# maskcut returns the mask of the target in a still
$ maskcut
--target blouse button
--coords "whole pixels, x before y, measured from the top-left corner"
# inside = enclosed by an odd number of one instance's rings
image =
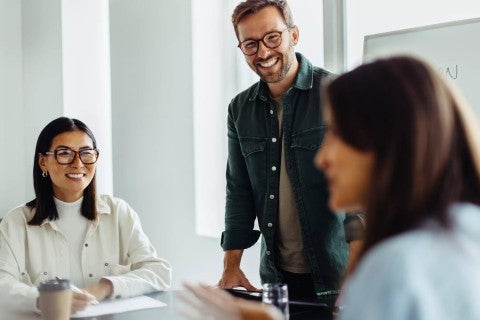
[[[275,137],[271,139],[271,140],[274,144],[277,140]]]
[[[89,277],[93,277],[93,273],[92,275],[90,272]]]
[[[270,114],[273,115],[274,113],[274,111],[272,110],[270,110]]]
[[[272,227],[274,225],[272,223],[268,223],[267,225],[268,227]]]
[[[272,193],[269,197],[271,200],[275,199],[275,197]]]
[[[83,246],[88,247],[88,243],[84,243],[86,244]]]
[[[103,265],[107,266],[110,264],[106,263]]]
[[[277,169],[277,167],[276,166],[272,166],[271,169],[272,171],[276,171]]]

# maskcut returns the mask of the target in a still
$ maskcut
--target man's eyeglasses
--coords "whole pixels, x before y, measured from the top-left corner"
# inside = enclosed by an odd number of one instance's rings
[[[282,31],[275,31],[268,33],[260,39],[249,39],[239,43],[238,46],[245,55],[249,56],[253,55],[257,53],[259,48],[259,42],[261,41],[268,48],[273,49],[279,47],[282,42],[282,36],[284,32],[292,28],[293,27],[288,27]]]
[[[75,159],[77,154],[83,164],[91,164],[95,163],[98,159],[99,152],[98,149],[86,149],[75,151],[69,148],[59,148],[51,152],[45,152],[44,155],[53,155],[58,163],[58,164],[65,165],[73,163]]]

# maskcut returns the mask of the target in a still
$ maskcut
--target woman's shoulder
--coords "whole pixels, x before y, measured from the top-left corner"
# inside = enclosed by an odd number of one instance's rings
[[[420,284],[429,282],[433,277],[445,275],[450,272],[443,267],[446,263],[439,265],[439,261],[454,260],[449,265],[454,269],[460,266],[462,262],[472,260],[466,253],[463,237],[458,237],[459,233],[458,227],[448,228],[441,227],[438,223],[430,221],[421,228],[388,238],[375,246],[363,257],[355,273],[359,282],[381,282],[384,286],[388,283],[393,287],[405,287],[412,283]]]
[[[97,204],[99,207],[104,206],[112,207],[113,206],[121,206],[128,205],[126,201],[120,198],[111,195],[105,194],[101,194],[97,196]]]
[[[450,228],[444,228],[430,220],[420,229],[411,231],[395,236],[383,241],[371,249],[362,259],[348,283],[345,301],[351,308],[342,319],[359,319],[359,311],[367,319],[385,319],[386,314],[400,314],[408,312],[422,304],[423,311],[431,313],[438,309],[447,315],[456,314],[453,310],[460,308],[463,302],[465,309],[478,315],[479,309],[469,296],[474,296],[480,284],[480,261],[478,252],[480,248],[478,241],[471,241],[465,238],[466,233],[457,226]],[[461,297],[458,301],[451,300],[452,296]],[[383,300],[381,307],[377,304],[379,298]],[[445,318],[468,319],[464,317],[450,317]],[[478,212],[476,208],[468,208],[473,211]],[[409,318],[408,314],[404,314],[404,319]],[[403,319],[398,316],[390,319]],[[461,208],[456,208],[456,215]],[[370,295],[364,295],[367,290]],[[374,314],[379,316],[370,316]]]
[[[371,249],[365,256],[361,264],[364,264],[366,269],[370,268],[374,265],[380,266],[384,265],[395,266],[394,270],[386,268],[387,271],[393,272],[398,271],[407,272],[412,269],[416,269],[420,263],[428,263],[431,259],[438,254],[442,254],[442,248],[438,247],[439,230],[433,230],[426,228],[415,230],[389,238],[381,242]],[[438,260],[434,262],[439,263]]]
[[[12,209],[7,213],[5,217],[3,217],[2,221],[8,222],[19,221],[29,221],[33,216],[35,212],[35,208],[31,208],[25,204],[23,204]]]
[[[422,268],[418,265],[423,262],[416,258],[421,250],[416,249],[416,240],[423,242],[424,233],[415,231],[393,237],[383,241],[368,251],[361,261],[351,277],[347,282],[345,298],[345,309],[342,313],[341,319],[375,319],[385,319],[385,314],[396,313],[401,313],[408,309],[409,301],[414,290],[411,286],[416,283]],[[382,304],[378,303],[379,298],[383,300]],[[392,319],[401,319],[401,317],[392,317]]]
[[[30,221],[33,216],[35,212],[35,208],[31,208],[24,204],[10,210],[2,219],[0,223],[1,229],[4,231],[11,229],[16,230],[23,230],[24,226]]]
[[[133,217],[136,216],[135,212],[125,200],[111,195],[102,194],[97,196],[97,209],[99,214],[109,214],[113,216],[129,216]]]
[[[449,213],[452,223],[450,227],[444,227],[434,220],[427,220],[420,228],[403,233],[389,238],[381,242],[372,248],[363,259],[367,261],[370,260],[374,263],[386,259],[395,260],[399,263],[403,261],[409,261],[408,258],[419,258],[423,257],[424,260],[433,254],[440,253],[445,255],[445,244],[455,242],[454,238],[458,235],[465,235],[469,232],[476,235],[480,240],[480,206],[468,203],[456,203],[449,208]]]

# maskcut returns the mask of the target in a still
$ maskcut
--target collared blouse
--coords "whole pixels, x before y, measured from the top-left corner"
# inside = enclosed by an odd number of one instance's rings
[[[100,195],[97,201],[98,219],[89,221],[81,254],[81,266],[84,282],[86,286],[98,283],[100,279],[105,278],[111,281],[113,285],[112,298],[124,298],[161,290],[168,290],[171,285],[171,265],[165,260],[157,257],[156,251],[142,229],[138,215],[124,200],[106,195]],[[45,220],[39,227],[27,224],[36,211],[24,205],[10,211],[0,224],[0,295],[5,306],[16,310],[36,311],[37,287],[41,281],[57,277],[70,279],[70,270],[68,246],[66,239],[54,221]]]

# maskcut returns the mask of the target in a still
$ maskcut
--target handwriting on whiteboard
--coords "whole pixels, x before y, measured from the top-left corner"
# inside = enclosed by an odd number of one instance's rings
[[[449,78],[456,80],[459,76],[459,69],[457,64],[454,65],[445,67],[440,67],[439,70],[440,72]]]

